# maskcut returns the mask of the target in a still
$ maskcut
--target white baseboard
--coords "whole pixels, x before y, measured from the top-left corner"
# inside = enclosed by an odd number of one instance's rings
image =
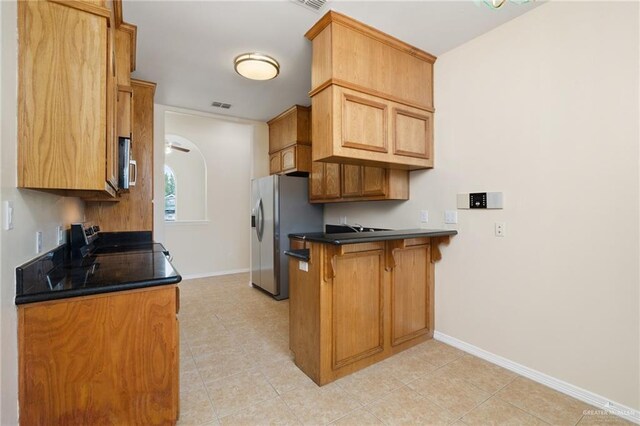
[[[195,274],[190,274],[182,275],[182,279],[185,280],[202,278],[233,274],[250,272],[248,268],[231,270],[224,271],[210,272]]]
[[[591,392],[512,361],[460,340],[437,331],[433,334],[435,339],[497,365],[577,399],[623,418],[640,425],[640,411],[628,407],[624,405],[611,401],[604,397]]]

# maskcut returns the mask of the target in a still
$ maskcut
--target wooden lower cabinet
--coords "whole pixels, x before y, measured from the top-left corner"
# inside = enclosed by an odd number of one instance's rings
[[[352,201],[383,200],[409,200],[409,174],[408,170],[387,169],[376,167],[344,164],[313,162],[310,177],[309,199],[311,203],[345,202]]]
[[[296,365],[318,384],[322,385],[382,360],[432,337],[434,320],[434,280],[430,238],[421,238],[336,246],[292,240],[292,247],[302,245],[311,251],[307,272],[299,268],[298,259],[290,258],[290,348],[294,354]]]
[[[20,423],[26,425],[65,424],[175,424],[178,417],[179,391],[179,334],[177,318],[178,294],[175,284],[150,288],[21,305],[18,308],[19,361],[19,391]]]

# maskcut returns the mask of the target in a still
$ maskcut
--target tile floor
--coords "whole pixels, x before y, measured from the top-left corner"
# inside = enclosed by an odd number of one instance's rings
[[[181,298],[180,322],[181,332],[181,416],[178,425],[287,425],[291,424],[388,425],[560,425],[631,424],[613,415],[583,415],[583,411],[595,408],[442,343],[432,340],[412,348],[391,358],[320,388],[294,365],[288,347],[288,301],[277,302],[259,291],[248,286],[248,273],[185,281],[180,284]]]

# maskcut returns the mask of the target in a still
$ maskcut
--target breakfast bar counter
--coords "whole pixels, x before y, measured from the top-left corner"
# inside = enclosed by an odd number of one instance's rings
[[[433,337],[434,325],[434,263],[442,257],[438,246],[448,243],[451,236],[458,233],[454,230],[411,230],[342,233],[299,233],[289,235],[291,242],[289,265],[290,293],[290,348],[294,355],[296,365],[318,384],[323,385],[389,357]]]

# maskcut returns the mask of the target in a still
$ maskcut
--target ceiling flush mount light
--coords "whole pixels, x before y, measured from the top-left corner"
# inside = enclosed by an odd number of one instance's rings
[[[237,73],[246,78],[256,80],[269,80],[274,78],[280,73],[280,65],[274,58],[260,53],[247,53],[237,56],[234,60],[234,67]]]

